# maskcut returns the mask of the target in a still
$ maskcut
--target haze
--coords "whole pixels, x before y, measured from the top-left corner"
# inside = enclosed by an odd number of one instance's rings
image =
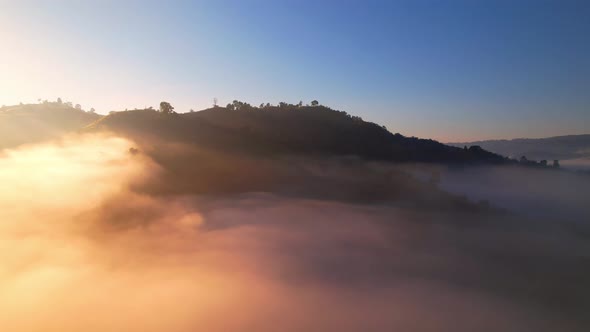
[[[584,330],[588,291],[585,286],[587,271],[580,256],[588,254],[587,236],[576,235],[573,228],[499,214],[486,217],[453,210],[406,206],[353,204],[340,201],[261,193],[215,196],[165,194],[154,179],[167,172],[148,158],[125,152],[136,144],[124,138],[94,136],[70,137],[58,141],[7,151],[0,161],[2,167],[0,201],[1,232],[0,305],[2,326],[11,331],[189,331],[205,329],[209,331],[302,331],[340,331],[408,329],[423,331],[468,331],[483,327],[515,332],[532,328],[537,331]],[[346,164],[322,163],[310,160],[300,162],[330,177],[349,177]],[[583,203],[569,207],[587,214]],[[207,177],[209,182],[212,175],[196,173],[194,178]],[[533,274],[537,283],[530,285],[528,278]],[[536,181],[543,181],[542,175],[532,175]],[[276,160],[277,170],[286,167]]]
[[[0,331],[17,332],[137,331],[142,332],[406,331],[429,332],[514,331],[590,331],[590,111],[590,6],[582,1],[262,1],[0,1],[0,285]]]
[[[535,137],[588,133],[590,120],[588,87],[590,83],[590,6],[586,1],[443,1],[245,1],[18,1],[2,0],[0,4],[0,43],[4,50],[0,55],[0,103],[10,105],[60,97],[102,113],[157,105],[162,100],[173,102],[179,112],[202,109],[211,105],[216,97],[222,106],[235,99],[248,101],[255,105],[266,102],[319,100],[324,103],[381,124],[405,135],[433,138],[445,142],[470,141],[495,138]]]

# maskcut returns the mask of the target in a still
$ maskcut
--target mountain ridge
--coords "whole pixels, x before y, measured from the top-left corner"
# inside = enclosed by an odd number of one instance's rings
[[[359,117],[321,105],[307,106],[282,103],[278,106],[264,105],[253,107],[246,103],[236,101],[226,107],[214,107],[195,112],[179,113],[158,111],[153,108],[114,112],[104,116],[74,108],[68,104],[53,102],[0,107],[0,149],[57,138],[69,132],[92,132],[106,130],[138,140],[153,139],[190,144],[196,144],[203,147],[247,154],[278,155],[354,156],[370,160],[401,162],[429,162],[459,164],[481,163],[502,164],[510,161],[500,155],[474,147],[465,149],[449,146],[431,139],[422,139],[389,132],[384,126],[365,121]]]
[[[113,113],[86,127],[85,131],[107,130],[136,139],[146,136],[164,138],[168,140],[252,153],[277,154],[344,155],[355,155],[366,159],[405,162],[480,163],[493,163],[498,164],[508,162],[504,157],[478,148],[464,149],[452,147],[430,139],[421,139],[391,133],[384,127],[324,106],[305,106],[292,105],[283,107],[271,106],[262,108],[230,109],[222,107],[215,107],[196,112],[164,114],[152,109],[136,110]]]
[[[540,160],[545,159],[556,159],[563,160],[590,157],[590,134],[578,134],[576,135],[565,135],[542,138],[526,138],[508,139],[486,140],[458,143],[446,143],[449,145],[459,147],[467,145],[478,145],[487,150],[507,156],[517,158],[524,156],[528,158]]]

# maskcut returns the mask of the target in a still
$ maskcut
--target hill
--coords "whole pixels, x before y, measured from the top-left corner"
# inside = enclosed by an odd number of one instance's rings
[[[449,145],[460,147],[467,145],[478,145],[487,150],[500,154],[517,158],[524,156],[530,159],[539,160],[551,160],[555,159],[562,160],[586,159],[590,158],[590,133],[583,135],[574,135],[560,136],[536,139],[530,139],[524,138],[508,140],[491,140],[463,143],[449,143]]]
[[[107,130],[139,140],[144,139],[162,139],[169,141],[196,144],[200,146],[249,154],[284,155],[357,156],[371,160],[411,162],[474,163],[502,163],[506,161],[502,156],[476,148],[466,149],[449,146],[432,140],[407,137],[389,132],[386,128],[351,115],[322,106],[290,106],[243,107],[239,109],[218,107],[196,112],[177,114],[165,114],[151,109],[117,112],[103,118],[89,126],[85,130]]]
[[[32,143],[58,137],[66,133],[77,130],[98,120],[101,116],[97,114],[85,112],[62,103],[53,103],[49,102],[41,104],[29,104],[4,107],[0,108],[0,149],[14,147],[23,144]]]

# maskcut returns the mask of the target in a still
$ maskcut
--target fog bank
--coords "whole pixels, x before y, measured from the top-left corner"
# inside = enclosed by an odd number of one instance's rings
[[[536,228],[534,220],[507,215],[389,203],[381,200],[355,202],[356,195],[332,196],[332,190],[313,196],[301,191],[233,192],[216,189],[206,166],[195,166],[190,188],[199,188],[198,192],[162,190],[162,182],[185,171],[177,167],[173,173],[145,153],[131,154],[128,149],[138,144],[113,136],[85,136],[3,152],[0,160],[0,324],[7,331],[338,331],[524,331],[584,331],[588,326],[588,260],[590,249],[585,236],[551,223]],[[341,174],[347,179],[331,179],[321,183],[350,188],[349,168],[342,166]],[[308,161],[315,179],[323,178],[324,163]],[[281,168],[267,159],[264,171]],[[356,179],[353,188],[365,188],[356,182],[373,179],[369,176]],[[261,189],[275,188],[277,183],[271,181]]]

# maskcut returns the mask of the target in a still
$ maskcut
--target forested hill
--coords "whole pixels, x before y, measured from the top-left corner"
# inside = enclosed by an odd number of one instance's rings
[[[86,127],[86,131],[106,130],[125,135],[137,140],[151,138],[199,145],[200,146],[238,152],[271,155],[306,155],[339,156],[353,155],[373,160],[416,162],[471,163],[502,163],[507,161],[504,157],[476,148],[466,149],[448,146],[432,140],[406,137],[399,134],[392,134],[386,128],[340,111],[334,110],[324,106],[308,106],[284,104],[280,106],[270,106],[252,107],[247,104],[239,103],[225,107],[217,107],[197,112],[178,114],[171,111],[160,112],[152,109],[127,111],[113,113]]]

